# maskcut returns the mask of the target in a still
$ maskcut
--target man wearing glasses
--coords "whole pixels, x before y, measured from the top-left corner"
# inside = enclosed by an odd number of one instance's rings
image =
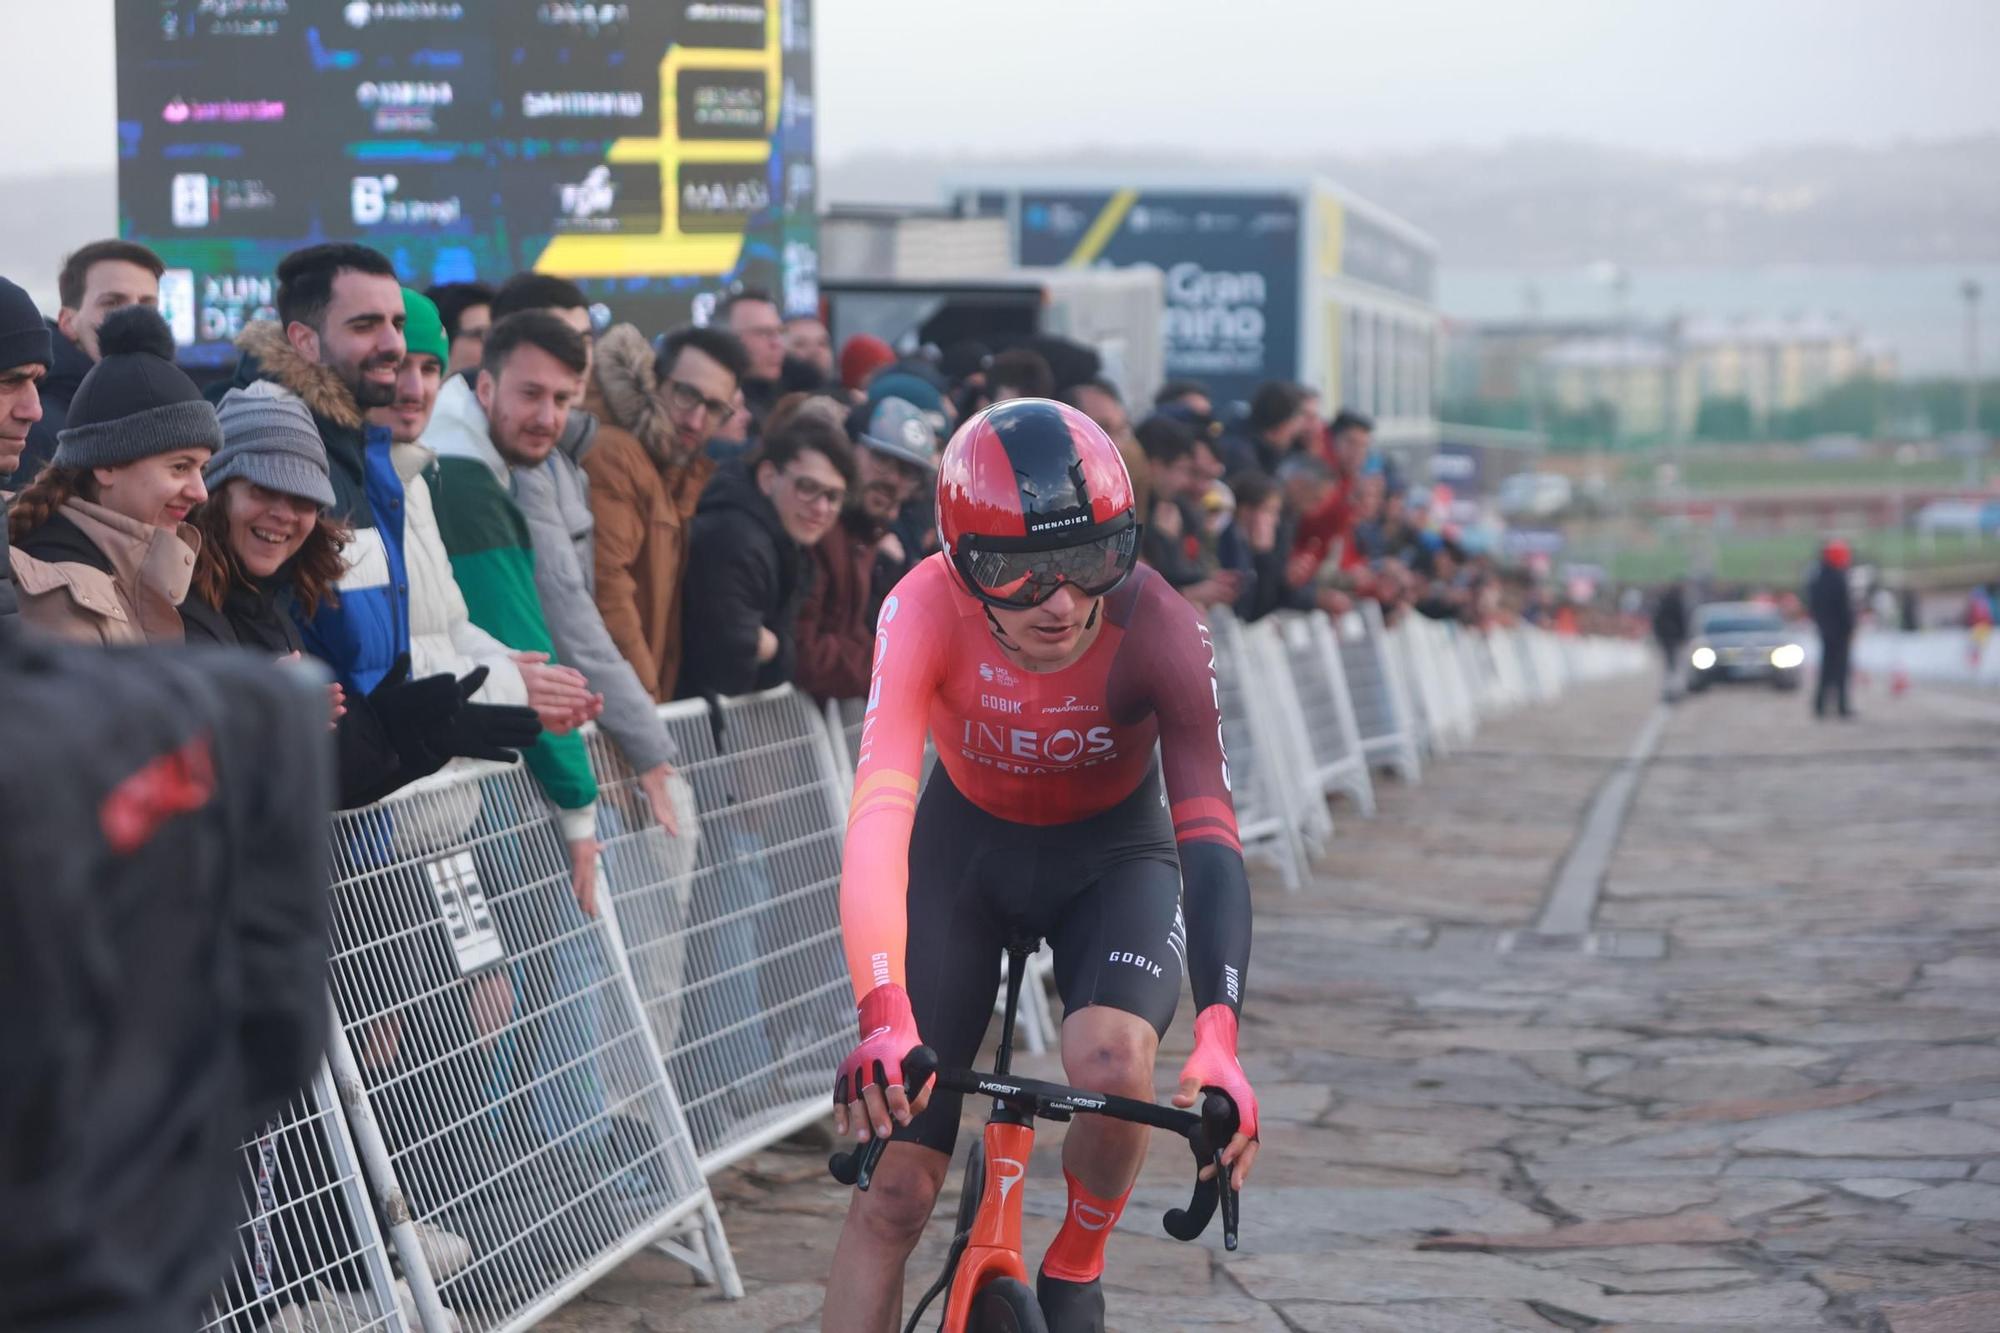
[[[682,662],[683,587],[695,508],[718,464],[704,452],[711,437],[727,420],[748,361],[741,341],[720,328],[685,328],[666,337],[657,354],[636,327],[618,324],[600,338],[584,404],[600,423],[593,448],[581,457],[596,526],[595,601],[615,644],[658,702],[674,699]]]
[[[687,649],[677,693],[683,698],[742,695],[788,682],[794,677],[796,617],[810,582],[811,551],[834,526],[855,477],[853,452],[843,427],[821,414],[801,413],[775,432],[745,464],[722,468],[702,496],[694,524],[686,583]]]

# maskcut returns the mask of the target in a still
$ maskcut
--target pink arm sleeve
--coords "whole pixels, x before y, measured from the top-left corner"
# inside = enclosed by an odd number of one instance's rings
[[[907,921],[908,858],[930,706],[949,638],[952,617],[922,568],[904,581],[885,603],[876,630],[875,651],[847,828],[840,894],[844,945],[857,1002],[880,985],[904,986]]]

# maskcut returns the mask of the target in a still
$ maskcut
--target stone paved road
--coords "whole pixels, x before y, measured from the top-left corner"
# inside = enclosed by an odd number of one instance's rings
[[[1165,1239],[1157,1214],[1186,1190],[1182,1152],[1157,1151],[1110,1252],[1113,1330],[1227,1329],[1258,1333],[1417,1333],[1610,1328],[1649,1333],[1846,1328],[1912,1333],[2000,1331],[2000,812],[2000,710],[1939,695],[1864,696],[1860,722],[1813,726],[1796,696],[1712,693],[1678,709],[1633,803],[1594,921],[1601,941],[1667,939],[1664,959],[1586,955],[1571,940],[1497,953],[1494,939],[1531,923],[1588,802],[1654,706],[1649,688],[1631,681],[1489,724],[1471,750],[1436,763],[1419,789],[1385,788],[1376,821],[1344,820],[1312,886],[1293,897],[1262,875],[1245,1057],[1265,1103],[1266,1144],[1234,1257]],[[768,1151],[717,1182],[749,1299],[720,1303],[657,1255],[635,1259],[545,1326],[566,1331],[813,1329],[843,1196],[816,1157]],[[1061,1209],[1054,1131],[1037,1151],[1029,1239],[1039,1254]],[[933,1236],[913,1266],[913,1293],[932,1277],[945,1237]],[[1178,1030],[1162,1067],[1178,1068]]]

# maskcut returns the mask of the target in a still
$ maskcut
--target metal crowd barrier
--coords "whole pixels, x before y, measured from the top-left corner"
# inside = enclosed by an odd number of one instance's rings
[[[1216,607],[1208,613],[1225,751],[1240,840],[1246,854],[1261,854],[1273,860],[1288,890],[1301,888],[1308,863],[1305,845],[1305,826],[1295,767],[1285,760],[1289,746],[1274,711],[1260,701],[1268,697],[1268,673],[1258,670],[1246,646],[1243,628],[1228,611]]]
[[[835,1068],[853,1038],[853,1003],[839,932],[838,885],[846,812],[846,782],[822,718],[810,701],[786,688],[722,702],[718,718],[700,700],[671,704],[660,711],[679,747],[682,839],[670,838],[649,819],[631,774],[601,733],[588,740],[601,803],[610,894],[638,997],[682,1103],[702,1170],[709,1173],[807,1125],[826,1112]]]
[[[1364,754],[1372,765],[1393,769],[1405,783],[1421,781],[1421,735],[1404,673],[1397,669],[1379,605],[1369,600],[1339,619],[1336,629],[1341,663]]]
[[[214,1296],[200,1328],[201,1333],[403,1333],[417,1324],[403,1308],[355,1149],[325,1062],[285,1112],[244,1143],[238,1177],[242,1211],[230,1273]]]
[[[611,904],[638,872],[616,836],[600,863],[596,910],[588,912],[572,892],[570,855],[541,793],[522,764],[443,774],[335,820],[332,981],[336,1012],[357,1064],[357,1089],[387,1151],[376,1192],[398,1191],[413,1218],[466,1261],[428,1273],[441,1302],[467,1330],[525,1329],[640,1248],[678,1227],[701,1233],[693,1252],[726,1289],[739,1289],[686,1120],[636,990]],[[625,792],[611,791],[601,812],[607,826],[644,819]]]
[[[1319,612],[1281,614],[1272,618],[1284,668],[1299,706],[1303,738],[1307,743],[1309,776],[1324,795],[1346,793],[1364,815],[1373,815],[1375,803],[1370,767],[1349,687],[1342,652],[1329,617]]]

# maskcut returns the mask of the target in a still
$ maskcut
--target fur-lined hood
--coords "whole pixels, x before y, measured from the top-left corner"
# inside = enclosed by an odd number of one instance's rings
[[[254,377],[274,382],[301,399],[316,417],[349,430],[362,430],[365,418],[348,388],[331,368],[307,360],[292,347],[283,330],[275,321],[256,321],[245,326],[235,345],[254,366],[239,370],[239,382],[247,370],[254,370]]]
[[[658,463],[674,462],[673,429],[659,391],[654,350],[643,334],[633,324],[617,324],[605,332],[596,343],[592,385],[597,402],[591,408],[605,423],[628,431]]]

